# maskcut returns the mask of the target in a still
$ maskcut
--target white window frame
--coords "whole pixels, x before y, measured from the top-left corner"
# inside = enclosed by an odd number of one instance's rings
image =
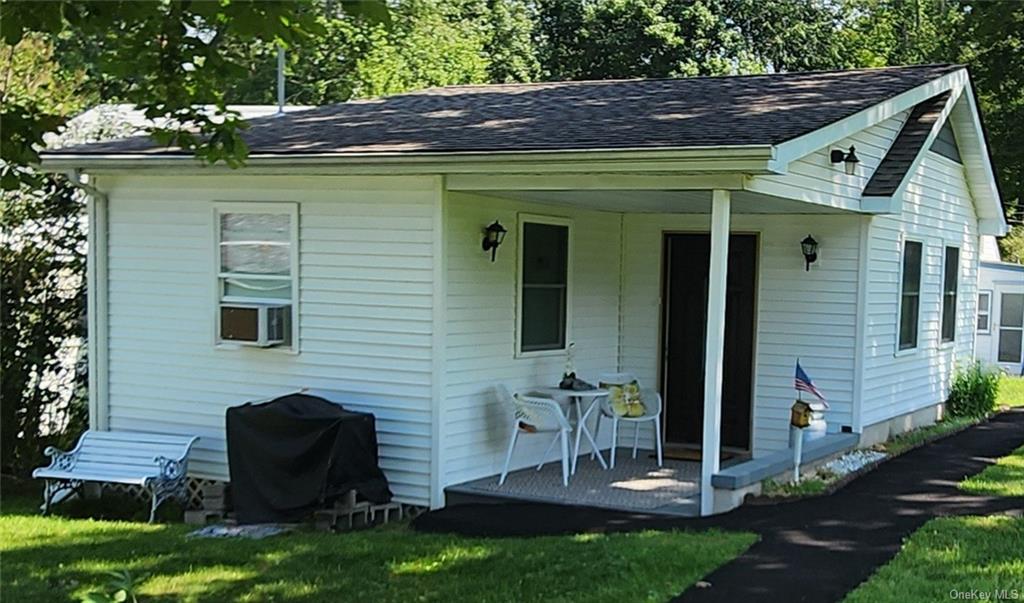
[[[1002,319],[1004,310],[1003,305],[1003,298],[1007,295],[1024,295],[1024,291],[1016,290],[1009,290],[1005,291],[1000,291],[999,310],[999,316],[1000,324],[996,325],[995,332],[995,361],[999,364],[1015,366],[1019,366],[1024,359],[1024,349],[1018,349],[1018,360],[1014,361],[1005,361],[1000,359],[999,354],[999,350],[1001,346],[1002,334],[1003,330],[1022,332],[1022,340],[1024,340],[1024,323],[1021,327],[1007,326],[1003,326]],[[1022,341],[1022,348],[1024,348],[1024,341]]]
[[[976,332],[979,334],[991,335],[992,331],[992,318],[993,290],[980,290],[976,293],[978,297],[976,301],[977,309],[974,323]],[[977,319],[982,315],[987,316],[987,328],[983,330],[977,328]],[[988,301],[983,311],[980,301],[981,295],[987,295]]]
[[[958,245],[946,243],[942,248],[941,267],[942,271],[940,295],[939,299],[940,303],[940,311],[939,332],[938,339],[940,348],[946,348],[955,346],[957,338],[958,322],[958,309],[961,291],[960,286],[962,282],[962,271],[963,259],[962,248]],[[946,255],[951,247],[957,250],[957,286],[953,308],[953,338],[949,340],[943,339],[943,324],[945,319],[945,315],[946,273]]]
[[[299,205],[295,202],[259,202],[237,201],[218,201],[213,204],[213,254],[213,344],[216,350],[238,350],[245,349],[266,351],[270,350],[298,354],[300,347],[299,332]],[[224,274],[221,269],[221,215],[226,213],[249,213],[285,215],[289,216],[289,239],[291,292],[290,307],[290,345],[267,348],[240,345],[220,339],[220,323],[221,317],[220,306],[222,302],[261,303],[268,303],[268,298],[248,298],[236,296],[224,297],[222,293],[222,281]]]
[[[923,294],[924,272],[928,250],[927,242],[923,239],[909,236],[902,236],[899,241],[899,262],[897,308],[897,319],[895,327],[894,355],[898,357],[915,354],[921,347],[921,338],[922,314],[921,309]],[[907,243],[919,243],[921,247],[921,263],[919,271],[917,302],[918,307],[917,318],[916,340],[914,346],[903,349],[900,348],[900,330],[902,323],[903,307],[902,303],[903,297],[903,276]]]
[[[574,227],[572,219],[558,216],[521,213],[517,215],[517,228],[516,253],[517,257],[516,272],[515,346],[514,358],[526,358],[546,356],[563,355],[572,341],[573,271]],[[564,346],[558,349],[527,351],[522,350],[522,334],[523,282],[524,228],[527,223],[563,226],[567,228],[566,293]]]

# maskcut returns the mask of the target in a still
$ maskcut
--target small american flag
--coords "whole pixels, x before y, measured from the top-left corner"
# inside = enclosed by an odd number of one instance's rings
[[[796,390],[809,393],[814,396],[824,404],[825,408],[829,407],[825,398],[821,391],[816,387],[811,379],[801,367],[798,359],[796,366],[794,386]]]

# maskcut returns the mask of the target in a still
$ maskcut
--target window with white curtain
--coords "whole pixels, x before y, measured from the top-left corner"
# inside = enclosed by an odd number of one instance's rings
[[[287,304],[291,306],[291,341],[295,341],[294,331],[297,321],[297,217],[297,205],[293,203],[225,203],[217,203],[215,212],[217,289],[217,298],[219,303],[266,304]],[[218,310],[218,320],[224,319]]]

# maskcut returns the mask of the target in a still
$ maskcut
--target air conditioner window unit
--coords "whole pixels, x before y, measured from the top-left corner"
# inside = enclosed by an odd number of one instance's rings
[[[236,344],[263,347],[286,345],[290,343],[290,326],[291,308],[290,304],[263,303],[243,303],[221,302],[220,307],[220,341]]]

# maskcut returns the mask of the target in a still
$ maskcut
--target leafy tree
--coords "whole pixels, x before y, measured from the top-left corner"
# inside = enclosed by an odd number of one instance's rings
[[[80,215],[81,201],[73,188],[60,176],[40,179],[36,187],[0,192],[0,359],[0,446],[5,469],[25,470],[36,464],[41,456],[41,443],[51,442],[69,427],[75,430],[83,425],[84,407],[80,396],[85,376],[75,361],[76,340],[83,335],[84,303],[85,232]]]
[[[1018,224],[1013,226],[1007,235],[998,241],[1000,250],[1001,259],[1006,262],[1011,262],[1020,264],[1024,264],[1024,226]]]
[[[1019,223],[1024,216],[1024,150],[1021,145],[1021,130],[1024,125],[1024,3],[1012,1],[990,2],[974,0],[963,3],[963,19],[958,31],[956,47],[960,50],[958,60],[969,65],[981,106],[992,159],[1010,220]],[[1024,257],[1017,255],[1017,262],[1024,263]],[[1020,228],[1016,228],[1016,237],[1021,237]]]
[[[224,83],[238,77],[243,68],[219,51],[228,39],[268,39],[284,45],[321,31],[298,2],[198,2],[176,1],[158,2],[53,0],[33,2],[4,1],[0,6],[0,35],[7,46],[14,46],[31,33],[55,45],[62,39],[74,41],[88,53],[59,53],[54,57],[59,61],[89,56],[83,86],[116,82],[117,96],[144,109],[148,118],[173,116],[178,127],[153,128],[152,134],[164,144],[174,144],[212,162],[221,161],[236,165],[246,154],[246,148],[237,131],[244,126],[238,116],[225,109]],[[35,99],[4,94],[0,110],[5,132],[2,150],[4,188],[17,189],[17,181],[30,176],[20,168],[37,162],[43,135],[57,130],[66,120],[66,115],[42,112]],[[214,115],[202,109],[203,104],[215,104]]]
[[[484,47],[484,52],[489,61],[488,73],[490,81],[499,83],[532,81],[540,75],[540,65],[532,40],[534,22],[530,3],[526,0],[487,0],[488,34]]]
[[[370,43],[366,53],[358,60],[352,76],[355,96],[373,97],[436,86],[487,82],[489,78],[488,69],[489,63],[484,53],[487,36],[479,19],[474,23],[463,10],[463,6],[456,2],[449,4],[427,0],[408,0],[393,7],[394,27],[389,30],[377,26],[369,32]]]
[[[963,6],[956,1],[946,0],[846,0],[847,13],[840,33],[850,59],[849,67],[877,67],[938,62],[955,62],[957,50],[954,40],[965,13]]]
[[[527,81],[535,77],[539,69],[531,42],[532,20],[525,0],[405,0],[392,4],[390,26],[361,19],[352,19],[328,3],[317,4],[310,8],[325,34],[300,40],[291,47],[286,57],[286,92],[288,103],[318,105],[344,101],[354,97],[366,97],[397,93],[434,86],[485,82]],[[233,54],[235,62],[246,66],[246,74],[232,83],[227,96],[237,103],[273,103],[276,97],[276,46],[262,41],[229,45],[226,51]]]
[[[539,4],[537,35],[545,76],[554,79],[592,79],[724,74],[830,68],[842,67],[846,58],[836,32],[845,10],[842,4],[820,0],[590,0],[583,2],[572,0],[542,0]]]

